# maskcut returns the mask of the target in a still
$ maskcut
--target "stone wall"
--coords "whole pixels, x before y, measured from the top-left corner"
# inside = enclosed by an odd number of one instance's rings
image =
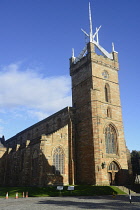
[[[71,161],[72,163],[71,141],[71,133],[70,135],[72,125],[71,116],[72,118],[72,113],[69,107],[64,109],[44,120],[28,128],[6,141],[6,145],[7,149],[1,157],[0,162],[0,168],[2,169],[0,175],[0,184],[10,186],[46,186],[52,184],[69,184],[74,182],[73,172]],[[62,148],[64,155],[64,174],[58,174],[60,173],[55,174],[55,167],[53,164],[53,155],[56,148]],[[71,173],[68,172],[71,171]]]

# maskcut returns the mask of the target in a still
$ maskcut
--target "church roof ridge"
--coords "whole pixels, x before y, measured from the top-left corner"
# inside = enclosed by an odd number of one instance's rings
[[[64,110],[68,110],[68,111],[72,109],[72,107],[68,106],[62,109],[57,112],[53,113],[53,114],[47,117],[42,120],[41,120],[38,122],[32,125],[27,128],[24,129],[20,132],[8,139],[5,141],[10,141],[11,140],[17,136],[28,130],[29,130],[34,127],[42,123],[42,122],[46,122],[44,121],[49,120],[49,118],[55,117],[54,116],[59,114],[60,113],[66,111]]]

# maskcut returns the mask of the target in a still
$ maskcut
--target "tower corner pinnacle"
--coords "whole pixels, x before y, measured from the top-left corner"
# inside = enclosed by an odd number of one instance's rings
[[[112,52],[113,58],[113,60],[118,63],[118,52],[114,51]]]
[[[95,46],[93,42],[89,42],[87,45],[87,54],[95,52]]]

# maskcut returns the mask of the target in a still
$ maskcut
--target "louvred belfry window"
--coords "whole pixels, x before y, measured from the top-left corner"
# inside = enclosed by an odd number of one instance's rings
[[[106,84],[105,87],[105,101],[110,103],[111,102],[110,95],[110,89],[109,84]]]

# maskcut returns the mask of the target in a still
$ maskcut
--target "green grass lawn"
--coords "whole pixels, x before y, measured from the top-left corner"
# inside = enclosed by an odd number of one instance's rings
[[[19,197],[22,197],[23,191],[26,195],[26,192],[28,192],[28,196],[31,197],[38,197],[55,196],[59,196],[60,194],[60,191],[56,190],[56,186],[50,186],[46,187],[0,187],[0,197],[5,197],[8,191],[9,197],[15,197],[17,191]],[[67,188],[69,187],[65,186],[64,185],[64,189],[61,193],[62,196],[86,196],[105,195],[110,195],[117,194],[115,195],[122,194],[126,194],[115,186],[101,186],[83,185],[79,185],[75,186],[75,191],[68,191]]]

